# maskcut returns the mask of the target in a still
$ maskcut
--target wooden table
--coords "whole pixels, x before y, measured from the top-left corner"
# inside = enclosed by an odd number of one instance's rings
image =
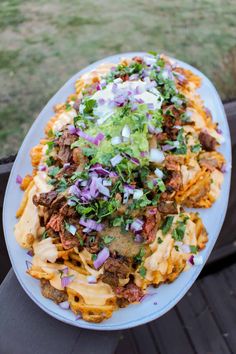
[[[135,354],[142,353],[181,354],[203,353],[221,354],[236,353],[236,263],[235,259],[236,249],[236,216],[236,188],[236,131],[236,102],[225,103],[225,108],[231,132],[233,155],[233,161],[232,182],[228,212],[220,235],[216,245],[200,277],[187,294],[175,307],[165,315],[157,320],[145,325],[121,332],[97,332],[80,329],[66,325],[50,317],[39,309],[28,297],[21,288],[12,270],[8,274],[0,288],[0,354],[42,354],[46,353],[55,354],[87,354],[98,353]],[[14,160],[14,156],[2,162],[0,166],[0,208],[2,208],[3,197],[10,170]],[[0,282],[11,268],[4,242],[2,224],[1,228],[0,249]]]

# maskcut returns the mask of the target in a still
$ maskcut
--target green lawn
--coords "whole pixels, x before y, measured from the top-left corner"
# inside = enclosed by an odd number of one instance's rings
[[[236,11],[235,0],[174,0],[170,1],[164,0],[155,1],[121,0],[117,1],[99,0],[72,0],[68,1],[52,0],[11,0],[7,1],[1,0],[0,5],[0,77],[1,95],[0,116],[1,158],[17,151],[27,131],[39,112],[51,96],[74,73],[88,64],[96,60],[112,54],[127,51],[152,50],[163,51],[190,63],[202,70],[205,74],[211,78],[220,92],[222,99],[230,99],[236,97]]]

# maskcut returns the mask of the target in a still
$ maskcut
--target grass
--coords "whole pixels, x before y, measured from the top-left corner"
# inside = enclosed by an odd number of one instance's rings
[[[236,47],[235,43],[236,23],[235,18],[236,14],[235,0],[175,0],[169,1],[161,0],[157,1],[125,0],[116,1],[102,0],[98,1],[92,0],[71,1],[49,0],[2,0],[0,4],[0,77],[1,91],[0,104],[0,140],[1,144],[0,157],[6,156],[17,151],[27,131],[35,118],[54,92],[74,73],[90,63],[103,57],[116,53],[128,51],[151,50],[163,51],[187,62],[197,67],[211,79],[219,90],[222,99],[228,100],[236,97]]]

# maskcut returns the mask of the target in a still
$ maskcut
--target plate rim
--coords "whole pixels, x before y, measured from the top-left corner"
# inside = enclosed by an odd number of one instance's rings
[[[103,322],[99,324],[84,321],[80,322],[73,321],[57,313],[37,300],[34,295],[25,284],[15,263],[13,255],[10,250],[11,248],[8,240],[6,228],[6,206],[11,184],[12,184],[12,177],[15,173],[16,166],[16,162],[22,158],[21,153],[28,142],[28,138],[34,130],[36,123],[48,108],[52,108],[52,102],[56,96],[63,92],[67,87],[82,75],[94,69],[101,64],[124,57],[130,57],[138,55],[144,56],[149,54],[146,52],[127,52],[106,57],[92,63],[76,73],[63,84],[48,101],[40,112],[28,131],[19,149],[10,174],[4,196],[3,210],[3,214],[2,218],[4,235],[9,257],[15,274],[22,287],[29,297],[44,311],[48,314],[57,319],[68,324],[78,327],[93,330],[118,330],[131,328],[154,320],[160,317],[173,308],[183,296],[185,296],[190,287],[193,285],[204,266],[218,238],[224,221],[228,206],[231,181],[231,169],[229,172],[229,183],[227,186],[227,194],[225,197],[225,204],[226,206],[218,224],[218,231],[214,243],[207,248],[204,265],[196,268],[192,275],[188,280],[184,288],[182,287],[178,293],[163,307],[162,311],[154,311],[150,314],[143,316],[136,320],[127,321],[123,324],[107,324]],[[213,83],[199,70],[191,65],[171,56],[167,56],[171,59],[195,72],[204,79],[214,93],[222,112],[222,120],[224,120],[230,144],[228,164],[231,164],[232,158],[232,148],[230,136],[230,132],[226,114],[220,97]]]

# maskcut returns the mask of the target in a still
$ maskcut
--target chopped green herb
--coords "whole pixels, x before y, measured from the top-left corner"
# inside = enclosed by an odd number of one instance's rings
[[[54,141],[50,141],[46,143],[48,147],[46,151],[46,155],[50,155],[49,154],[52,150],[54,146]]]
[[[141,266],[139,270],[139,274],[142,275],[140,276],[144,278],[146,275],[147,270],[146,269],[144,266]]]
[[[107,235],[105,236],[103,236],[103,242],[106,244],[110,244],[115,238],[115,237]]]
[[[65,104],[66,107],[66,111],[68,111],[72,109],[71,105],[68,103]]]
[[[95,261],[97,259],[97,255],[96,254],[92,254],[91,257],[92,261]]]
[[[174,216],[167,216],[161,228],[162,230],[163,235],[166,235],[170,229],[172,225],[174,218]]]
[[[115,228],[117,226],[121,226],[122,223],[124,223],[124,219],[121,215],[121,217],[116,217],[112,222],[112,224]]]
[[[191,253],[192,253],[196,254],[198,251],[198,247],[196,246],[190,245],[190,249]]]
[[[166,190],[165,184],[164,183],[162,179],[161,178],[157,178],[157,184],[159,188],[160,191],[163,192]]]
[[[93,112],[93,110],[96,105],[96,100],[92,99],[87,99],[83,102],[84,104],[84,108],[83,112],[86,114],[92,114]]]
[[[42,239],[45,239],[49,237],[47,231],[45,230],[42,235]]]
[[[193,146],[191,146],[191,152],[196,153],[200,151],[201,149],[201,144],[199,143]]]
[[[185,223],[179,221],[177,227],[173,230],[172,237],[177,241],[182,241],[185,233],[186,227]]]
[[[176,251],[179,251],[179,248],[176,244],[174,247]]]
[[[142,262],[142,259],[145,254],[145,249],[143,248],[141,248],[139,253],[134,257],[135,262],[139,264]]]
[[[54,167],[50,169],[49,168],[48,175],[51,177],[55,177],[58,173],[60,170],[60,168],[58,167]]]
[[[157,240],[158,244],[161,244],[163,241],[159,236]]]
[[[52,166],[55,162],[54,158],[51,156],[50,155],[46,161],[45,161],[48,167]]]
[[[67,188],[67,183],[64,177],[62,177],[59,182],[57,186],[57,192],[64,192]]]

